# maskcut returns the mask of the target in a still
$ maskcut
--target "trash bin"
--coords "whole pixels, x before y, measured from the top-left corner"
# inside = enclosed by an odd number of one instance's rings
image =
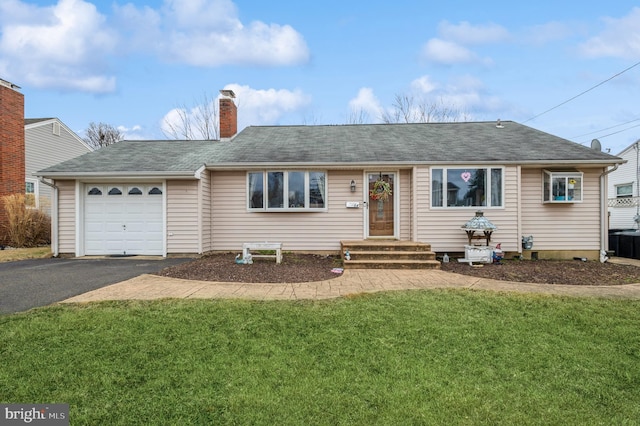
[[[614,252],[614,256],[619,256],[619,246],[620,232],[610,232],[609,235],[609,250]]]
[[[634,258],[634,240],[636,237],[636,232],[629,232],[625,231],[619,233],[618,249],[617,256],[627,258]]]

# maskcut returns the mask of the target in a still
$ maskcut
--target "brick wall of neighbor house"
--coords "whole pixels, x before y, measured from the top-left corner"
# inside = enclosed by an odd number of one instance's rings
[[[17,193],[24,194],[25,190],[25,141],[24,118],[24,95],[17,91],[18,87],[0,79],[0,197]],[[7,218],[3,206],[0,205],[0,244],[6,244],[6,234],[3,230],[6,225]]]
[[[232,99],[224,97],[219,99],[219,114],[220,136],[221,139],[230,138],[234,136],[237,132],[237,107]]]

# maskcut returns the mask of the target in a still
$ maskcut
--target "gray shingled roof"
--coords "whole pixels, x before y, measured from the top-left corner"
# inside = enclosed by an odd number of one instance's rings
[[[294,126],[248,127],[233,140],[233,148],[224,154],[224,161],[232,162],[236,159],[243,162],[272,163],[290,162],[347,163],[399,163],[412,164],[482,162],[526,163],[545,161],[572,162],[617,162],[615,157],[514,122],[502,122],[503,128],[497,128],[495,122],[477,122],[473,123],[434,123],[321,126]]]
[[[620,163],[621,159],[514,122],[502,122],[503,128],[497,128],[495,122],[352,125],[292,126],[249,126],[229,141],[124,141],[43,170],[39,174],[52,176],[66,174],[73,175],[126,174],[191,174],[204,165],[210,168],[291,165],[313,165],[336,166],[387,164],[391,165],[477,163],[526,164],[585,164],[604,165]]]
[[[55,118],[25,118],[24,121],[25,126],[32,124],[38,123],[39,122],[52,120]]]
[[[153,175],[169,174],[174,175],[192,175],[196,170],[204,165],[206,158],[216,158],[212,153],[214,146],[223,142],[201,141],[163,141],[125,141],[114,144],[63,162],[40,171],[39,175],[48,175],[71,174],[79,175],[110,174],[130,174]]]

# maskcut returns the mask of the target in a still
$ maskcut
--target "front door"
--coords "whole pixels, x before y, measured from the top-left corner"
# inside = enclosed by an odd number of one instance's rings
[[[369,218],[368,223],[369,230],[368,235],[371,237],[394,237],[395,233],[394,196],[395,198],[395,173],[368,173],[368,214]]]

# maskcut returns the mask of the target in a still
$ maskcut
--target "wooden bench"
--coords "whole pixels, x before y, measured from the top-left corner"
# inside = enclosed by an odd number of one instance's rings
[[[280,264],[282,260],[282,243],[272,242],[253,242],[249,243],[243,243],[243,257],[245,260],[250,252],[252,258],[274,257],[277,264]],[[275,254],[255,254],[251,253],[253,251],[275,251]]]

